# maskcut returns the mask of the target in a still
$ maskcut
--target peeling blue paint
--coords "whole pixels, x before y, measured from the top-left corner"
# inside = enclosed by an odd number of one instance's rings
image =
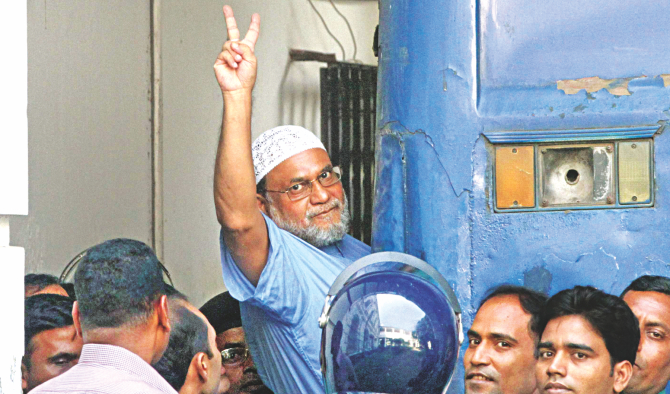
[[[469,327],[479,302],[490,287],[508,282],[528,286],[551,293],[579,284],[591,284],[617,295],[633,278],[645,274],[670,275],[670,260],[662,252],[669,250],[670,196],[670,150],[663,130],[670,117],[670,93],[661,74],[670,74],[670,41],[666,38],[670,20],[657,17],[670,12],[670,3],[659,0],[633,4],[624,0],[538,2],[534,0],[496,1],[436,0],[430,3],[408,0],[380,0],[380,55],[377,170],[373,231],[373,250],[399,250],[418,256],[435,266],[453,287],[464,310],[464,326]],[[557,130],[585,130],[638,127],[647,125],[661,125],[655,136],[655,202],[653,208],[529,213],[494,213],[492,199],[493,145],[482,135],[508,131]],[[606,89],[568,94],[557,88],[557,81],[597,77],[627,82],[630,95],[615,95]],[[461,365],[449,393],[463,393]]]

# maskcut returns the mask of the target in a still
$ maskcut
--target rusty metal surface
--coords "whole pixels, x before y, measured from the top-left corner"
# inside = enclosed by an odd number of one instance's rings
[[[495,148],[496,162],[495,180],[496,188],[496,203],[498,209],[531,207],[535,206],[535,191],[534,150],[534,146],[503,146]]]

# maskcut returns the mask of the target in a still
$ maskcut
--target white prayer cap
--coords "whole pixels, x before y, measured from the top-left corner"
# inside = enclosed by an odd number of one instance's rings
[[[277,127],[266,131],[259,136],[252,144],[252,155],[255,173],[256,185],[275,167],[285,160],[297,154],[310,149],[318,148],[326,150],[320,139],[311,132],[303,127],[287,125]]]

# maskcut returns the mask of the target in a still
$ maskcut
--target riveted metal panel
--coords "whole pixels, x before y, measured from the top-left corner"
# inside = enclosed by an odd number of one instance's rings
[[[618,148],[619,188],[619,202],[622,204],[637,204],[649,202],[651,199],[651,141],[635,141],[633,142],[620,142]]]
[[[535,205],[535,182],[534,159],[534,146],[503,146],[495,148],[496,160],[496,203],[498,209],[531,207]]]

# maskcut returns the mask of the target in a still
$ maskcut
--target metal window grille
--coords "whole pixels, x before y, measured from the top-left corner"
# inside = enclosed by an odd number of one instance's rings
[[[377,67],[346,63],[332,62],[320,71],[321,99],[321,138],[330,155],[332,162],[342,167],[342,182],[348,197],[350,211],[352,216],[350,235],[370,245],[371,240],[372,213],[373,205],[375,133],[376,127],[376,105]]]

